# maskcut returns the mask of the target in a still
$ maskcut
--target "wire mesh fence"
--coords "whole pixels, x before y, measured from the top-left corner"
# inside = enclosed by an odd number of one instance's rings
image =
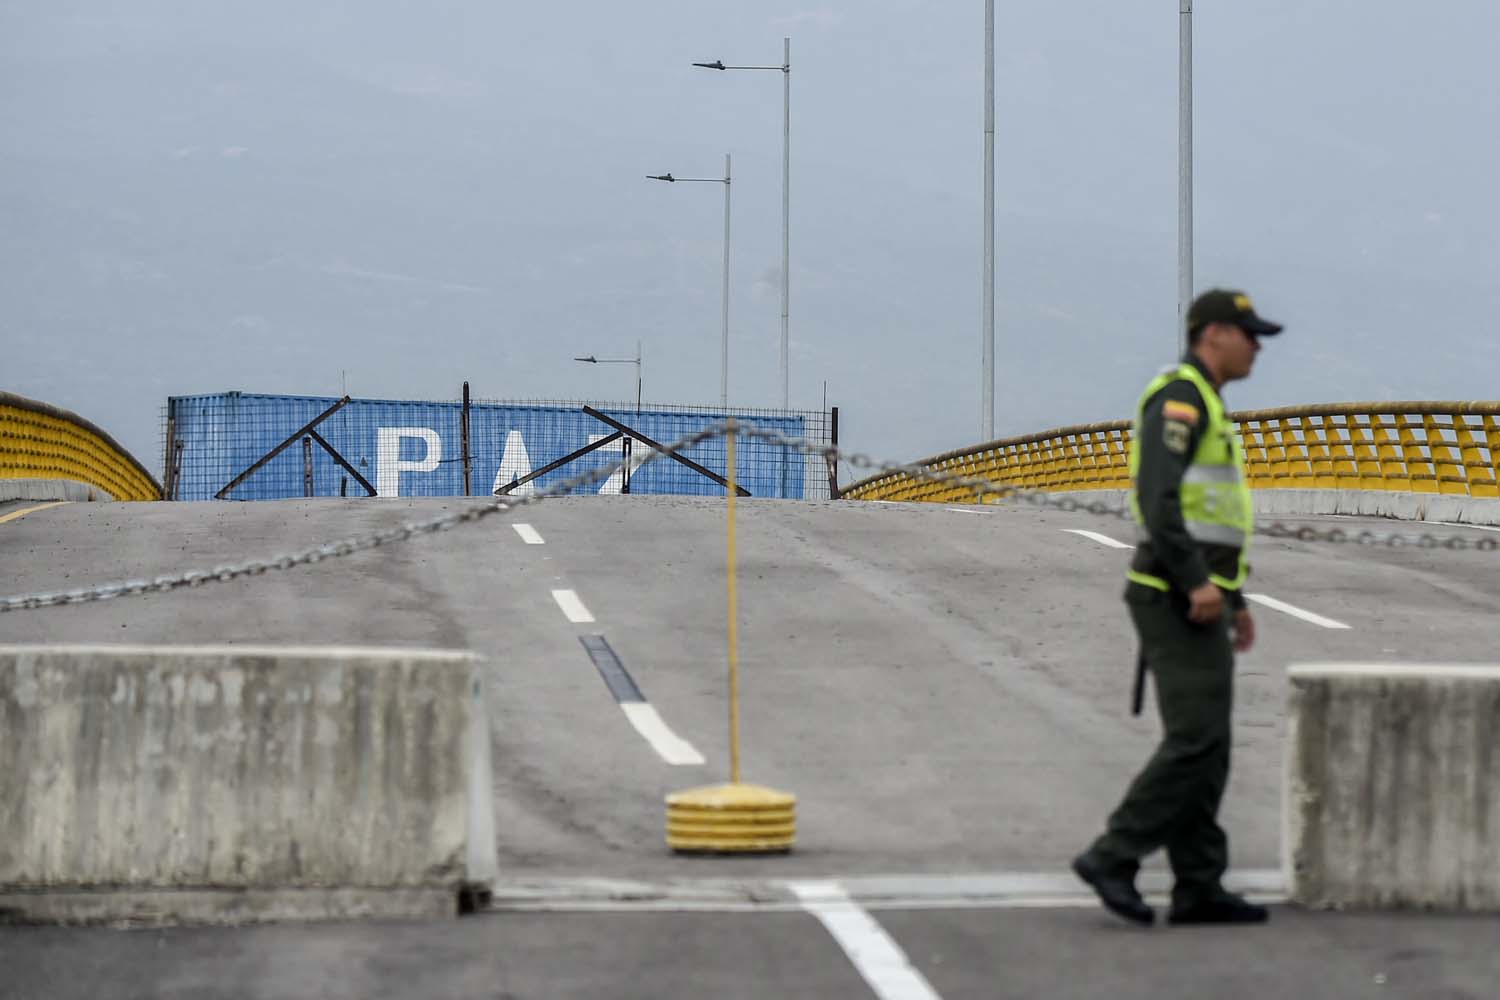
[[[164,492],[169,500],[270,499],[311,496],[449,496],[529,493],[583,472],[621,462],[628,449],[630,466],[579,492],[697,495],[722,495],[726,458],[723,438],[714,437],[683,451],[688,463],[664,459],[642,466],[654,443],[667,444],[730,417],[794,438],[836,444],[837,411],[793,411],[654,404],[591,403],[551,400],[448,400],[440,401],[349,399],[233,392],[169,398],[163,413]],[[737,452],[737,480],[752,496],[815,500],[830,498],[833,478],[824,457],[764,441],[748,442]]]

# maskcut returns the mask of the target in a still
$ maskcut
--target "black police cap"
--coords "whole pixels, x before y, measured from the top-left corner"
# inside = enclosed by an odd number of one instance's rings
[[[1258,316],[1249,297],[1243,292],[1235,290],[1215,289],[1203,293],[1195,299],[1189,310],[1187,324],[1189,330],[1197,329],[1212,323],[1223,323],[1237,325],[1253,336],[1268,336],[1278,334],[1283,330],[1283,326]]]

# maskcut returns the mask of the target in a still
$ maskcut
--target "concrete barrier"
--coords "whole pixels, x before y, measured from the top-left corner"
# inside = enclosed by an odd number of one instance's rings
[[[0,914],[26,921],[123,920],[235,922],[260,919],[453,914],[462,895],[484,890],[496,874],[488,727],[478,666],[468,653],[386,649],[204,647],[0,646]]]
[[[1479,911],[1500,911],[1500,667],[1332,664],[1291,666],[1287,774],[1285,794],[1286,845],[1292,900],[1316,907],[1425,908]]]
[[[105,491],[91,484],[67,479],[22,479],[0,478],[0,502],[17,500],[30,501],[59,501],[88,502],[111,501],[115,499]]]

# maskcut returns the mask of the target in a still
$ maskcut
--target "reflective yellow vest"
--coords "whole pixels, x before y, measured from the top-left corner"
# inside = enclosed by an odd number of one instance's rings
[[[1201,543],[1238,549],[1237,570],[1233,579],[1210,572],[1210,580],[1224,590],[1239,590],[1248,575],[1248,552],[1253,526],[1252,500],[1245,477],[1242,447],[1232,422],[1228,420],[1217,391],[1195,366],[1184,363],[1157,376],[1146,388],[1139,402],[1128,455],[1128,466],[1132,481],[1129,502],[1138,527],[1138,539],[1150,540],[1134,484],[1140,463],[1139,442],[1145,407],[1150,399],[1169,384],[1182,378],[1193,383],[1202,396],[1207,412],[1207,421],[1180,487],[1182,515],[1190,537]],[[1130,569],[1128,579],[1162,591],[1171,590],[1168,579]]]

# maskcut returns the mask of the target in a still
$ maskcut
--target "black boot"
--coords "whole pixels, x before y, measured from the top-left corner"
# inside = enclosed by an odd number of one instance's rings
[[[1125,919],[1141,925],[1150,925],[1154,922],[1155,912],[1144,900],[1136,889],[1134,883],[1134,870],[1122,870],[1117,867],[1112,868],[1095,857],[1088,851],[1073,860],[1072,869],[1077,876],[1094,889],[1101,902],[1108,910]]]
[[[1241,896],[1219,889],[1207,894],[1184,899],[1174,898],[1168,917],[1168,924],[1175,925],[1218,924],[1251,924],[1267,922],[1269,915],[1266,907],[1248,902]]]

